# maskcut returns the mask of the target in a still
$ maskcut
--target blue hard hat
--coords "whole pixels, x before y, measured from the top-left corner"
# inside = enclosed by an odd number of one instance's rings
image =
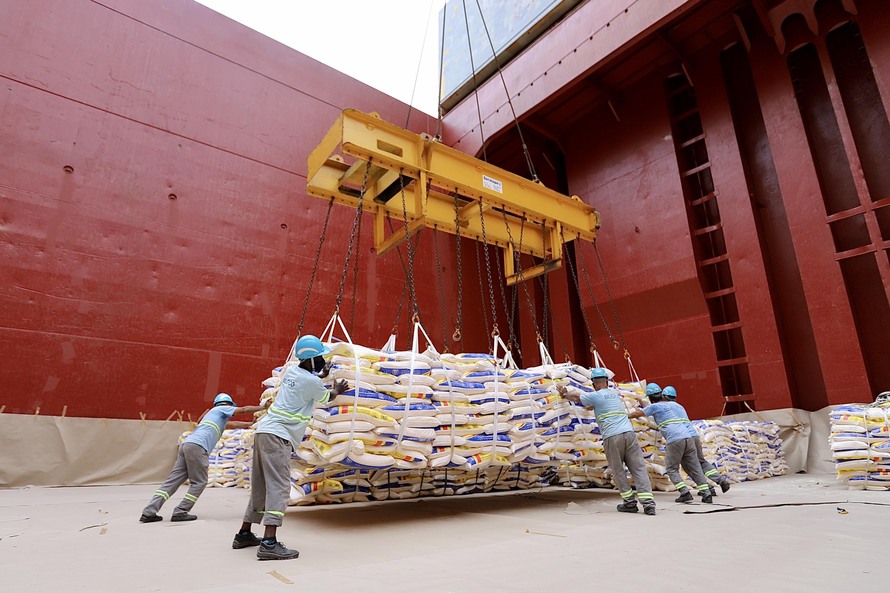
[[[662,391],[663,396],[667,399],[674,400],[676,399],[677,395],[676,389],[672,386],[666,386]]]
[[[645,392],[646,396],[658,395],[663,393],[662,388],[658,384],[653,382],[654,383],[648,383],[646,387]]]
[[[220,393],[214,398],[213,405],[216,406],[223,403],[234,406],[235,404],[231,396],[225,393]]]
[[[608,379],[608,371],[605,369],[600,367],[596,367],[591,369],[591,379],[597,379],[601,378]]]
[[[295,357],[301,360],[307,360],[330,353],[328,348],[324,346],[320,339],[312,335],[306,335],[299,338],[295,346],[294,351]]]

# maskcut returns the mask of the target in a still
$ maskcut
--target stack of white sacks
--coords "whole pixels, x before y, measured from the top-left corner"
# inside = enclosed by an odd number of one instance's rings
[[[569,364],[523,369],[505,369],[496,365],[493,357],[485,354],[449,354],[376,351],[342,342],[331,345],[333,368],[327,380],[345,379],[351,389],[317,408],[292,462],[291,505],[397,499],[543,487],[553,484],[575,487],[612,487],[601,438],[593,412],[557,396],[556,385],[564,384],[591,390],[590,369]],[[731,424],[710,423],[700,429],[706,451],[744,461],[720,463],[718,468],[736,481],[781,473],[781,453],[775,433],[753,422],[740,435]],[[663,440],[648,418],[633,420],[656,490],[674,489],[664,472]],[[648,403],[643,394],[643,384],[619,384],[628,410]],[[261,402],[275,396],[283,368],[277,368],[266,382]],[[750,434],[752,442],[739,442]]]
[[[209,455],[208,480],[208,487],[234,487],[249,488],[249,481],[252,455],[253,429],[225,429]],[[182,434],[180,438],[181,443],[192,431],[187,431]]]
[[[781,439],[779,435],[779,426],[772,422],[762,422],[740,421],[724,422],[717,420],[700,420],[693,423],[701,439],[705,456],[716,466],[719,471],[735,481],[756,480],[784,474],[788,468],[781,450]]]
[[[829,441],[836,467],[838,479],[844,481],[850,489],[859,489],[885,491],[890,490],[890,405],[866,405],[852,404],[838,407],[831,411]]]

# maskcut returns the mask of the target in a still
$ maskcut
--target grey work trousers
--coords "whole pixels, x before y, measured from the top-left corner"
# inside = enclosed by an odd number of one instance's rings
[[[690,437],[667,444],[665,448],[665,455],[666,473],[673,483],[678,491],[682,493],[689,489],[680,474],[679,468],[682,464],[683,469],[696,483],[698,491],[709,491],[709,486],[698,459],[695,444],[695,439]]]
[[[208,479],[209,453],[202,447],[195,443],[185,442],[180,445],[175,464],[164,483],[155,492],[150,502],[143,511],[143,515],[150,516],[156,515],[164,504],[188,478],[190,484],[189,489],[178,506],[173,510],[173,515],[183,515],[189,512],[207,485]]]
[[[247,523],[258,523],[269,526],[281,526],[286,508],[290,499],[291,479],[290,461],[293,449],[290,441],[274,435],[265,433],[255,433],[254,438],[252,467],[250,478],[250,497],[243,521]]]
[[[603,440],[605,454],[615,483],[622,498],[627,502],[634,500],[634,491],[626,477],[625,465],[633,478],[636,489],[636,496],[646,506],[654,506],[655,502],[651,490],[651,486],[645,461],[635,433],[631,431],[608,437]]]
[[[707,461],[704,455],[700,438],[694,436],[696,453],[703,472],[704,472],[705,476],[718,484],[720,484],[726,481],[726,477],[719,472],[714,465]]]

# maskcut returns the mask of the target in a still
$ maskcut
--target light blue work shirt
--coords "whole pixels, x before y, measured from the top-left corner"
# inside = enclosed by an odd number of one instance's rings
[[[236,409],[234,406],[218,406],[210,409],[201,419],[192,434],[185,438],[184,442],[198,444],[210,454],[218,441],[225,427],[227,422],[233,415]]]
[[[280,386],[274,402],[268,409],[267,414],[262,417],[257,424],[255,433],[273,434],[291,442],[294,448],[298,447],[303,437],[306,427],[312,416],[314,406],[316,402],[326,403],[329,393],[318,377],[294,364],[286,369],[281,379]]]
[[[587,407],[593,407],[601,435],[604,439],[627,432],[633,432],[633,427],[628,417],[622,397],[618,391],[610,388],[605,388],[594,392],[584,392],[580,394],[580,402]]]
[[[663,436],[667,444],[688,438],[694,438],[698,435],[688,418],[686,411],[681,405],[674,402],[661,401],[652,404],[642,409],[646,416],[652,417]]]

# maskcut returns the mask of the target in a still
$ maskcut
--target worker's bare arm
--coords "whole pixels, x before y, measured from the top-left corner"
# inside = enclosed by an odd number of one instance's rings
[[[226,429],[250,428],[254,424],[250,422],[240,421],[233,421],[231,420],[226,422]]]

